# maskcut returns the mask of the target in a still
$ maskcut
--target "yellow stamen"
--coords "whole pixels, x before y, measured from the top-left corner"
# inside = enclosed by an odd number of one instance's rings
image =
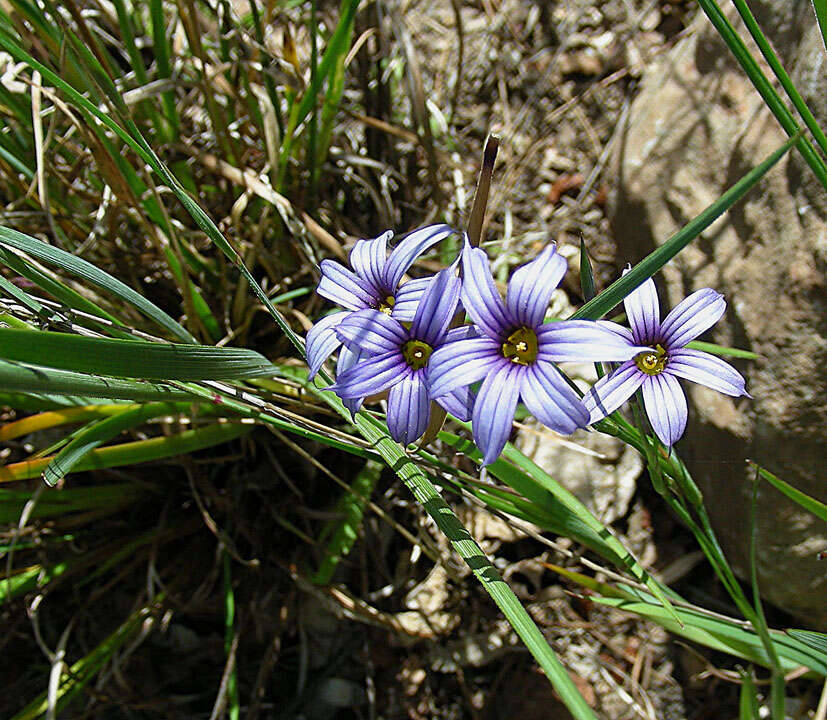
[[[665,369],[668,359],[665,349],[658,343],[652,350],[641,353],[635,357],[635,365],[644,373],[650,375],[658,375]]]
[[[388,295],[379,305],[377,309],[385,314],[390,315],[395,304],[395,297]]]
[[[408,340],[402,347],[402,353],[405,360],[412,369],[417,370],[426,366],[433,349],[429,344],[416,340]]]
[[[536,360],[538,352],[538,343],[536,333],[532,329],[525,327],[520,327],[512,332],[502,344],[501,349],[502,355],[506,358],[517,364],[526,365],[530,365]]]

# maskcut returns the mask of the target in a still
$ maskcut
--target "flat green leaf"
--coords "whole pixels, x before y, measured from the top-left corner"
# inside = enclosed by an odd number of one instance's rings
[[[827,505],[804,493],[776,476],[772,473],[752,461],[748,461],[749,465],[757,471],[758,475],[768,482],[774,487],[799,505],[827,523]]]
[[[194,343],[195,341],[191,334],[154,304],[122,282],[88,262],[67,252],[12,229],[0,226],[0,246],[26,253],[45,263],[55,266],[93,285],[109,292],[119,299],[131,305],[162,327],[168,330],[175,337],[185,342]]]
[[[574,313],[571,319],[599,319],[614,308],[630,293],[646,280],[651,277],[727,210],[739,200],[787,153],[794,143],[796,138],[792,138],[784,144],[742,178],[686,225],[624,275]]]
[[[230,379],[270,376],[274,374],[274,368],[268,360],[255,351],[238,348],[219,348],[208,346],[151,342],[132,340],[87,337],[73,334],[0,328],[0,359],[28,363],[77,372],[118,377],[163,380],[207,380]]]
[[[122,433],[158,416],[174,413],[179,409],[174,403],[150,403],[136,408],[126,408],[114,416],[93,422],[75,434],[69,441],[51,460],[42,473],[43,480],[52,487],[67,474],[90,452],[104,443]]]
[[[795,639],[819,653],[827,659],[827,634],[807,630],[795,629],[789,629],[785,631],[789,636]]]

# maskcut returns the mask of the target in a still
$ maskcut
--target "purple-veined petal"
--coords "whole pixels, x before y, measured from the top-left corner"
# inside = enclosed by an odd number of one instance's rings
[[[538,359],[554,362],[577,361],[583,362],[592,361],[625,361],[650,348],[632,344],[622,335],[607,329],[597,322],[585,320],[571,320],[544,324],[537,330],[538,348]]]
[[[681,348],[670,352],[667,365],[664,372],[708,387],[724,394],[736,397],[748,394],[745,389],[745,380],[741,374],[727,362],[708,353],[688,348]]]
[[[410,329],[410,337],[424,342],[432,346],[436,344],[442,338],[455,314],[459,298],[461,284],[459,278],[455,276],[452,270],[446,269],[436,275],[421,299]]]
[[[384,267],[382,275],[384,286],[392,293],[396,289],[404,275],[417,258],[427,250],[434,245],[455,232],[452,228],[444,224],[435,224],[416,230],[403,239],[390,254]]]
[[[482,379],[496,366],[510,363],[499,353],[499,344],[487,337],[481,337],[448,343],[437,348],[430,357],[427,367],[426,377],[431,397],[439,397],[459,387],[466,386]]]
[[[387,421],[389,433],[393,439],[403,445],[407,445],[415,441],[422,436],[428,425],[430,417],[430,403],[423,376],[423,370],[412,372],[391,387],[388,394],[387,407]]]
[[[508,284],[506,299],[506,307],[515,325],[538,327],[543,321],[552,294],[564,276],[568,266],[566,260],[557,253],[556,245],[552,243],[547,246],[534,260],[522,266],[512,274]]]
[[[693,293],[680,302],[666,317],[661,326],[660,339],[667,349],[676,349],[682,347],[699,336],[717,322],[722,316],[726,309],[726,301],[721,294],[710,288],[704,288]]]
[[[583,403],[590,414],[589,423],[594,423],[612,413],[630,398],[643,382],[646,375],[636,367],[634,360],[629,360],[621,365],[611,373],[598,380],[583,397]]]
[[[471,247],[467,240],[462,255],[462,302],[467,312],[483,332],[495,339],[500,339],[503,333],[513,324],[508,318],[504,303],[496,288],[491,272],[487,256],[483,250]]]
[[[395,292],[394,296],[395,302],[390,315],[401,322],[412,322],[419,302],[433,279],[433,275],[428,277],[413,279],[406,282]]]
[[[337,325],[351,313],[345,312],[336,312],[321,318],[308,332],[306,338],[306,348],[307,361],[310,371],[308,378],[312,380],[327,358],[341,345],[341,341],[337,336],[335,330]]]
[[[578,428],[585,427],[589,420],[589,413],[575,392],[565,381],[551,363],[538,362],[528,366],[522,376],[521,395],[522,401],[530,412],[544,425],[559,433],[568,435]]]
[[[356,242],[351,251],[349,257],[351,266],[357,275],[371,285],[378,296],[389,289],[384,286],[383,271],[387,258],[387,242],[393,235],[392,231],[388,231],[373,240],[360,240]]]
[[[449,329],[446,334],[443,340],[444,343],[455,342],[459,340],[482,337],[475,326],[471,325],[462,325],[464,326]]]
[[[350,349],[346,346],[342,345],[339,352],[336,369],[336,374],[337,378],[353,366],[367,354],[358,349],[354,350]],[[355,398],[340,398],[344,406],[350,411],[351,415],[355,415],[359,410],[365,397],[357,397]]]
[[[653,279],[649,278],[624,298],[624,305],[628,321],[636,343],[648,345],[654,342],[660,333],[660,310],[659,301],[655,284]],[[629,271],[629,267],[623,271],[624,276]]]
[[[632,331],[630,329],[611,321],[597,320],[597,324],[604,329],[614,333],[618,335],[626,341],[630,345],[636,345]]]
[[[337,382],[331,387],[341,399],[352,398],[361,398],[380,393],[410,374],[411,370],[398,350],[361,359],[355,364],[337,377]]]
[[[483,465],[488,465],[497,459],[509,438],[520,391],[522,373],[526,371],[526,367],[508,362],[488,375],[480,388],[474,407],[472,419],[472,430],[475,442],[483,454]]]
[[[404,327],[396,320],[377,310],[367,309],[351,313],[336,328],[337,337],[345,344],[353,349],[358,348],[373,354],[380,354],[399,349],[402,344],[408,340],[408,334]]]
[[[374,289],[365,281],[336,261],[325,259],[320,264],[322,275],[317,290],[318,294],[347,309],[358,310],[375,306],[379,299],[376,295]]]
[[[686,425],[688,413],[686,397],[676,377],[662,373],[658,375],[646,376],[641,387],[646,412],[655,433],[665,446],[670,447],[682,436]]]
[[[434,399],[440,406],[453,416],[461,421],[466,422],[471,420],[476,395],[469,386],[465,386],[456,389],[446,394]]]

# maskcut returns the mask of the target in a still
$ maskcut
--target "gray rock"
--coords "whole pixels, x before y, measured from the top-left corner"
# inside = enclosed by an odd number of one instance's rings
[[[795,150],[787,155],[750,194],[667,266],[658,281],[665,310],[696,289],[709,285],[724,293],[730,305],[710,340],[759,352],[761,360],[739,366],[747,375],[747,386],[754,399],[732,399],[687,382],[693,410],[686,434],[677,447],[705,494],[706,503],[727,556],[742,575],[746,572],[751,478],[742,461],[749,456],[807,494],[827,503],[824,467],[827,456],[827,324],[825,282],[827,263],[827,193]],[[613,168],[618,181],[610,209],[619,262],[637,261],[669,237],[787,138],[704,15],[696,20],[695,29],[646,74],[619,141]],[[827,549],[827,526],[762,482],[758,498],[759,580],[764,597],[818,628],[827,629],[827,563],[817,561],[818,552]],[[823,128],[827,123],[827,57],[808,1],[766,0],[749,4]],[[749,36],[738,20],[741,37]]]

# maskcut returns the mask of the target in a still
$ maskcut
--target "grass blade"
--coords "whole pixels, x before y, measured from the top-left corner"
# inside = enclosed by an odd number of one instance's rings
[[[790,485],[756,463],[748,459],[748,464],[756,470],[757,474],[772,485],[780,492],[811,513],[827,523],[827,505],[824,504]]]
[[[0,328],[0,355],[2,359],[72,371],[120,377],[165,380],[209,380],[272,376],[276,369],[268,360],[255,351],[239,348],[218,348],[210,346],[158,343],[133,340],[88,337],[63,333]]]
[[[134,290],[112,276],[83,259],[10,228],[0,227],[0,246],[29,254],[41,261],[55,266],[97,287],[112,293],[117,298],[133,306],[162,327],[166,329],[175,337],[184,342],[195,342],[194,338],[178,323],[156,306]]]
[[[218,423],[198,429],[185,431],[175,435],[123,443],[116,446],[97,449],[90,452],[73,467],[75,472],[88,470],[118,467],[167,458],[189,453],[232,440],[250,432],[254,426],[235,423]],[[0,483],[10,482],[38,477],[53,458],[47,457],[10,464],[0,468]]]
[[[615,307],[631,292],[647,279],[651,277],[727,210],[739,200],[786,154],[795,142],[796,138],[791,138],[736,183],[664,243],[593,299],[587,302],[570,317],[574,319],[599,319]]]

